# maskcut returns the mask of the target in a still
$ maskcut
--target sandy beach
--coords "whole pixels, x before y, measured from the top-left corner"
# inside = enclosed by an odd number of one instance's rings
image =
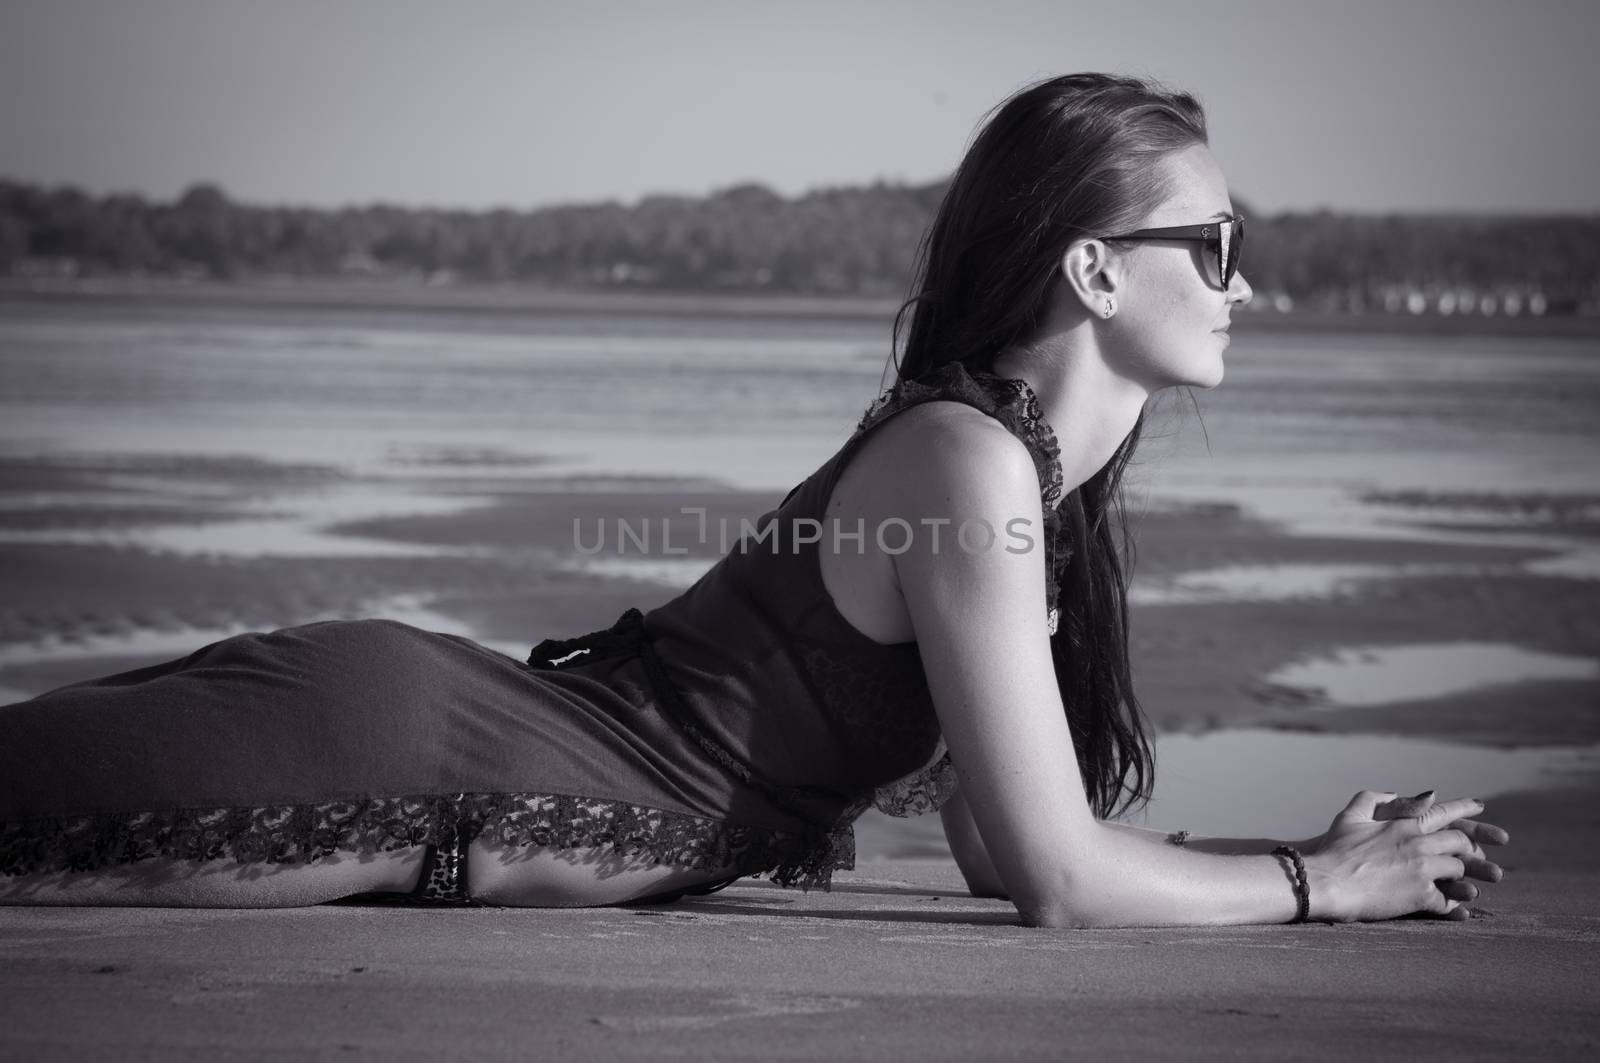
[[[1497,887],[1484,917],[1465,924],[1416,920],[1337,926],[1042,931],[1015,926],[1009,906],[966,896],[952,867],[921,861],[872,863],[840,876],[832,893],[799,894],[749,879],[717,894],[665,906],[579,910],[490,909],[423,912],[345,905],[283,910],[0,909],[0,1057],[8,1059],[641,1059],[930,1060],[1102,1058],[1487,1060],[1591,1058],[1600,1034],[1593,1007],[1596,935],[1591,873],[1518,870]]]

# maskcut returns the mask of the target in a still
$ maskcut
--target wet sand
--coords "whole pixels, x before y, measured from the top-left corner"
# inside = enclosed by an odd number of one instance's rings
[[[341,905],[286,911],[0,909],[0,1056],[22,1058],[345,1055],[606,1058],[1059,1058],[1062,1054],[1340,1057],[1588,1056],[1600,1034],[1592,1008],[1600,889],[1600,772],[1492,798],[1489,818],[1512,830],[1506,882],[1487,888],[1470,923],[1411,921],[1352,927],[1041,931],[1019,927],[1010,905],[966,897],[931,816],[908,824],[862,820],[860,865],[830,894],[802,894],[750,879],[717,894],[650,910],[417,912]],[[672,518],[683,505],[752,520],[782,496],[675,482],[592,483],[469,475],[408,486],[459,497],[460,506],[326,523],[314,534],[408,545],[406,556],[317,556],[314,537],[298,553],[256,557],[237,544],[213,556],[160,529],[246,519],[248,500],[303,485],[348,485],[334,468],[122,459],[119,465],[0,460],[0,635],[0,693],[27,696],[74,680],[166,660],[215,637],[342,616],[400,615],[518,654],[543,637],[601,629],[629,606],[650,607],[675,595],[676,587],[569,569],[572,516]],[[1600,583],[1528,570],[1549,552],[1524,545],[1295,537],[1220,504],[1140,516],[1132,632],[1137,688],[1149,717],[1166,732],[1262,726],[1300,732],[1424,736],[1496,748],[1600,743],[1600,679],[1508,681],[1394,704],[1341,705],[1323,692],[1273,681],[1287,667],[1354,646],[1505,644],[1567,660],[1594,661],[1600,644]],[[1239,566],[1355,566],[1370,573],[1323,592],[1175,598],[1183,577]],[[1564,535],[1595,537],[1590,508],[1556,514]],[[53,528],[89,533],[76,543],[50,542]],[[679,516],[674,541],[691,544],[690,518]],[[1393,576],[1409,565],[1444,566],[1432,574]]]
[[[113,466],[0,460],[0,503],[50,490],[48,503],[0,509],[0,561],[7,575],[0,610],[0,687],[35,692],[126,663],[166,659],[138,651],[28,656],[27,645],[45,639],[136,643],[139,632],[263,630],[335,616],[364,616],[399,598],[422,602],[442,620],[490,645],[512,647],[607,626],[630,604],[649,609],[681,589],[652,581],[646,564],[683,569],[683,586],[717,557],[718,543],[696,543],[695,521],[679,508],[702,506],[710,522],[752,519],[778,502],[782,493],[726,491],[713,484],[636,478],[623,484],[519,477],[514,485],[484,478],[386,482],[385,492],[426,491],[429,504],[394,502],[423,512],[349,520],[323,519],[311,535],[289,514],[276,526],[261,526],[254,499],[305,486],[350,490],[335,468],[124,458]],[[1138,695],[1159,728],[1190,730],[1242,725],[1432,735],[1493,744],[1592,743],[1600,737],[1600,678],[1521,682],[1512,690],[1492,685],[1410,703],[1344,706],[1274,677],[1296,663],[1327,660],[1350,647],[1493,644],[1593,665],[1600,642],[1600,581],[1531,573],[1550,551],[1523,545],[1461,544],[1290,536],[1229,506],[1215,505],[1146,513],[1134,518],[1138,547],[1131,626]],[[604,578],[572,546],[573,520],[672,527],[672,542],[688,550],[686,558],[603,554]],[[1319,590],[1262,594],[1226,584],[1245,568],[1281,585],[1291,570],[1365,573]],[[1585,512],[1573,507],[1566,533],[1600,542],[1600,531]],[[161,478],[218,489],[176,498],[149,484]],[[124,498],[106,501],[107,472],[122,473]],[[395,556],[365,556],[351,543],[393,546]],[[253,557],[244,524],[269,553]]]

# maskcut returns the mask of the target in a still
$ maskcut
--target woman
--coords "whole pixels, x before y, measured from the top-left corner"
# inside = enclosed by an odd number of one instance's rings
[[[537,646],[525,665],[464,639],[385,621],[327,622],[227,639],[165,664],[64,687],[0,712],[0,899],[13,903],[293,906],[355,896],[421,903],[605,905],[707,892],[749,873],[808,888],[853,865],[851,822],[870,804],[898,815],[937,809],[973,892],[1010,898],[1027,924],[1049,926],[1271,922],[1453,913],[1499,872],[1478,846],[1505,841],[1503,830],[1471,820],[1481,803],[1447,800],[1406,819],[1388,794],[1363,791],[1320,838],[1278,851],[1275,841],[1212,839],[1175,847],[1162,835],[1109,822],[1114,812],[1149,797],[1153,766],[1128,666],[1124,584],[1109,518],[1149,395],[1166,386],[1219,384],[1231,310],[1251,297],[1238,265],[1243,236],[1195,100],[1133,80],[1086,74],[1044,81],[1003,104],[966,154],[928,236],[899,379],[840,450],[758,522],[695,587],[647,615],[631,609],[609,630]]]

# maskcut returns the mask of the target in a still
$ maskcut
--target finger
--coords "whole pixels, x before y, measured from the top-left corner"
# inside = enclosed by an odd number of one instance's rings
[[[1509,840],[1509,834],[1503,828],[1476,820],[1470,819],[1462,819],[1449,824],[1453,828],[1462,830],[1480,844],[1505,845]]]
[[[1357,793],[1340,813],[1340,817],[1351,817],[1368,820],[1372,819],[1378,805],[1399,797],[1395,792],[1364,790]]]
[[[1392,819],[1413,818],[1432,805],[1435,791],[1429,789],[1412,798],[1399,797],[1382,803],[1375,810],[1372,818],[1379,821]]]
[[[1421,835],[1417,843],[1422,852],[1433,854],[1448,854],[1466,858],[1474,854],[1476,847],[1469,837],[1462,831],[1450,828],[1445,828],[1429,834]]]
[[[1463,878],[1465,874],[1465,867],[1463,861],[1455,856],[1441,855],[1433,855],[1425,858],[1422,865],[1427,877],[1436,883],[1442,880],[1455,880]]]
[[[1482,811],[1484,807],[1482,803],[1475,799],[1456,799],[1449,801],[1437,803],[1424,811],[1417,819],[1419,829],[1425,833],[1437,830],[1459,819],[1471,816]]]
[[[1448,880],[1436,884],[1436,888],[1448,898],[1461,902],[1469,902],[1475,900],[1479,893],[1479,888],[1475,885],[1464,880]]]
[[[1471,918],[1471,910],[1463,903],[1447,900],[1447,904],[1456,905],[1446,910],[1438,911],[1425,908],[1402,918],[1415,919],[1424,919],[1444,921],[1464,921]]]
[[[1493,862],[1476,842],[1472,842],[1472,851],[1460,854],[1462,863],[1467,864],[1467,878],[1472,879],[1481,879],[1485,882],[1498,882],[1505,873],[1498,864]],[[1453,829],[1461,829],[1460,823],[1470,823],[1470,820],[1458,820]],[[1470,835],[1470,829],[1465,833]]]
[[[1448,897],[1436,886],[1430,886],[1425,899],[1423,910],[1439,916],[1450,917],[1460,904],[1460,902]]]

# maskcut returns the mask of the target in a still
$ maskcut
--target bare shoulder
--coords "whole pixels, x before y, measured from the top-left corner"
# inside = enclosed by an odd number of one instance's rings
[[[860,456],[864,474],[901,504],[944,501],[944,495],[953,491],[960,497],[995,485],[1004,490],[1022,486],[1024,498],[1038,493],[1036,469],[1025,444],[997,421],[969,404],[951,400],[936,400],[911,408],[884,425]]]
[[[1043,523],[1040,483],[1032,456],[1026,445],[1002,425],[975,408],[946,408],[933,411],[894,441],[903,449],[905,475],[884,491],[884,504],[922,531],[891,559],[909,622],[924,649],[960,642],[967,650],[1002,633],[1013,639],[1045,617],[1042,550],[1039,546]],[[978,637],[975,622],[987,632]]]
[[[826,515],[848,527],[885,528],[897,522],[901,530],[889,537],[913,539],[906,549],[932,548],[941,555],[949,550],[963,520],[977,517],[999,530],[1014,510],[1039,514],[1039,488],[1032,460],[1024,444],[993,418],[965,403],[935,399],[897,414],[869,437],[844,468],[826,503]],[[907,642],[916,637],[901,585],[907,558],[885,548],[877,535],[866,535],[861,551],[825,550],[819,555],[820,578],[839,613],[862,634],[881,643]]]

